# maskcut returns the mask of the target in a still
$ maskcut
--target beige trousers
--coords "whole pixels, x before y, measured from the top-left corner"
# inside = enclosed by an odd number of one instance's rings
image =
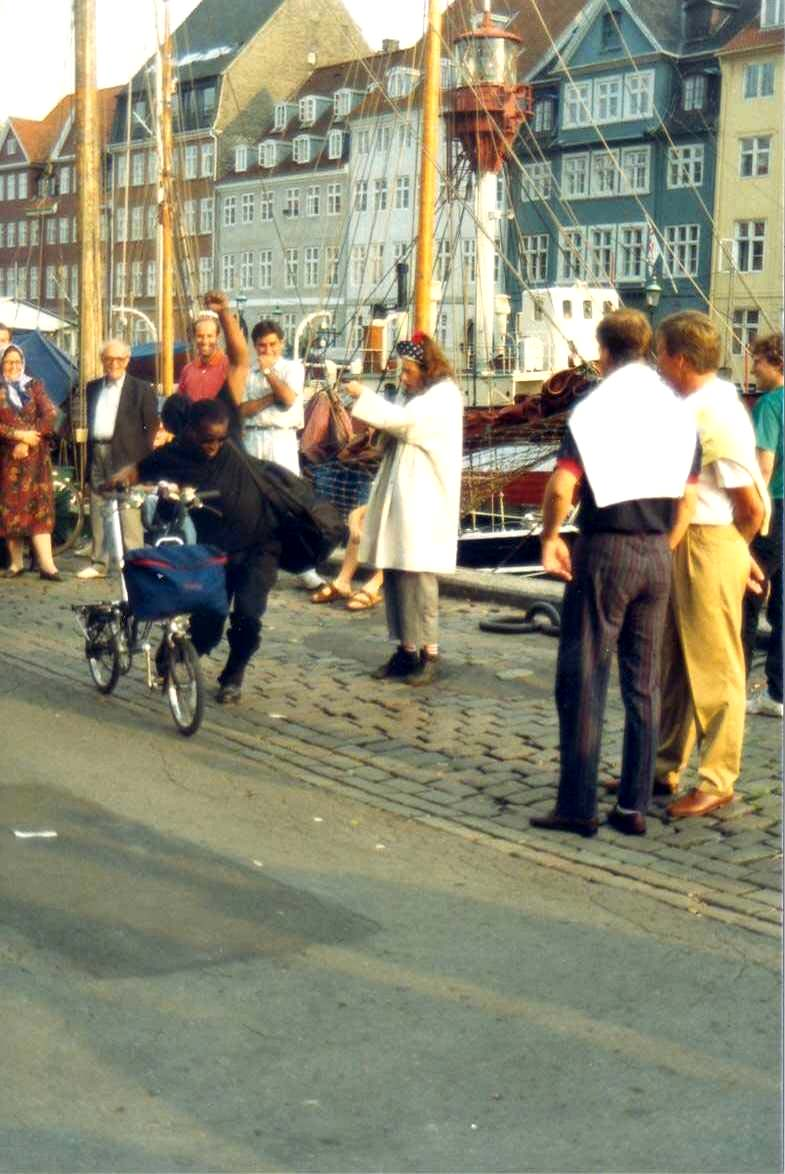
[[[750,562],[748,546],[734,526],[691,525],[673,557],[672,592],[662,651],[662,704],[656,777],[675,787],[697,741],[699,758],[699,790],[715,794],[730,795],[740,772],[746,704],[745,665],[741,634],[742,608]]]

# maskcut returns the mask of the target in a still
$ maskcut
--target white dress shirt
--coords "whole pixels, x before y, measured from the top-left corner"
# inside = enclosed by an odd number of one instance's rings
[[[297,432],[304,426],[303,394],[305,373],[303,365],[298,361],[279,358],[270,368],[297,397],[289,407],[275,402],[244,421],[244,446],[250,455],[280,464],[296,474],[300,472]],[[259,399],[272,393],[271,385],[257,363],[249,373],[244,394],[244,401]]]
[[[732,525],[734,520],[733,502],[727,490],[753,485],[752,477],[740,464],[728,459],[720,459],[702,468],[697,483],[697,499],[695,511],[691,520],[694,525]],[[686,397],[684,403],[697,421],[699,411],[709,404],[716,403],[721,407],[726,399],[738,400],[735,387],[727,381],[716,378]],[[751,423],[745,417],[743,406],[739,404],[740,428],[749,432],[750,454],[754,460],[754,443]]]
[[[93,423],[93,440],[97,442],[107,442],[111,440],[114,433],[120,398],[124,381],[124,376],[120,380],[114,381],[105,378],[96,400]]]

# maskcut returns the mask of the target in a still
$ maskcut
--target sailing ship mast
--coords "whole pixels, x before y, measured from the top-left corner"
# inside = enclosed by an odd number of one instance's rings
[[[438,150],[439,100],[441,50],[441,19],[440,0],[429,0],[425,49],[422,119],[422,135],[417,245],[414,300],[414,328],[428,334],[432,333],[432,278]]]
[[[174,290],[173,285],[174,263],[172,177],[173,142],[172,127],[172,99],[174,90],[171,33],[168,5],[164,3],[164,24],[163,41],[159,47],[158,98],[158,119],[160,172],[159,189],[159,333],[158,374],[160,389],[164,396],[170,396],[174,386]]]
[[[84,390],[86,383],[100,373],[100,345],[103,319],[100,242],[101,193],[100,188],[101,166],[97,105],[95,0],[74,0],[75,68],[75,114],[78,233],[80,244],[79,285],[79,407],[76,440],[83,444],[86,440],[86,423]]]

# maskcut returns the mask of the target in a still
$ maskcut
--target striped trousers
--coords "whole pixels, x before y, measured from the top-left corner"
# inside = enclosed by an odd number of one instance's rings
[[[618,803],[624,809],[646,812],[654,779],[660,708],[660,653],[670,589],[671,558],[666,535],[601,533],[579,537],[573,553],[573,578],[564,591],[555,692],[560,731],[560,775],[556,811],[565,818],[590,819],[596,817],[598,764],[609,674],[614,651],[618,654],[621,693],[625,711],[622,769]]]

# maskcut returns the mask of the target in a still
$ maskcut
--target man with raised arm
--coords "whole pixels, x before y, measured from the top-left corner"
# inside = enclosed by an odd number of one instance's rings
[[[209,291],[204,298],[204,310],[197,314],[193,326],[195,358],[183,367],[177,390],[194,402],[206,399],[221,399],[229,409],[231,431],[238,436],[243,432],[239,406],[243,401],[249,370],[248,347],[238,320],[231,312],[228,297],[220,291]],[[219,330],[223,330],[226,343],[226,353],[219,348]]]

